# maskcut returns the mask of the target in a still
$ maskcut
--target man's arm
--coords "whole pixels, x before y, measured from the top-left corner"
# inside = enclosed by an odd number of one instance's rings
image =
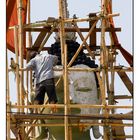
[[[29,69],[27,70],[32,69],[32,71],[35,67],[35,63],[34,59],[32,59],[27,63],[26,68],[27,69]]]
[[[55,66],[56,65],[58,61],[58,57],[54,55],[53,56],[53,66]]]

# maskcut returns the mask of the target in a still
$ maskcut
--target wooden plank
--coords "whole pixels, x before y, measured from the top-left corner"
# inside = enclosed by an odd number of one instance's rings
[[[90,46],[94,46],[92,47],[96,46],[96,25],[95,28],[92,32],[90,36],[89,41]],[[93,20],[89,21],[89,27],[90,29],[96,20]],[[96,14],[95,13],[91,13],[90,12],[89,17],[96,17]]]
[[[127,75],[126,72],[118,72],[120,71],[117,72],[119,76],[125,85],[128,90],[133,97],[133,84]]]
[[[117,136],[115,137],[120,136],[122,136],[121,140],[126,140],[125,136],[124,127],[125,126],[121,126],[117,127],[112,126],[112,132],[113,136]],[[121,120],[117,120],[114,122],[120,123],[118,124],[123,124],[123,121]],[[119,140],[119,138],[114,138],[114,140]],[[112,123],[113,123],[113,122],[112,121]]]
[[[38,36],[35,42],[34,41],[33,47],[35,47],[39,48],[40,45],[44,39],[47,33],[48,32],[41,32]]]

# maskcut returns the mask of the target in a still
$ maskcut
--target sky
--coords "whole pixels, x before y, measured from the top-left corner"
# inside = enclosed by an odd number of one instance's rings
[[[121,27],[122,29],[123,30],[119,33],[117,33],[119,40],[123,47],[127,49],[128,51],[132,53],[133,44],[132,39],[132,24],[133,20],[132,15],[132,0],[114,0],[113,3],[113,13],[120,13],[120,16],[114,18],[116,27]],[[49,17],[54,17],[58,18],[58,0],[50,0],[52,1],[44,0],[31,0],[31,6],[32,4],[31,11],[31,22],[46,20]],[[74,13],[75,14],[80,18],[87,17],[87,15],[91,12],[99,12],[100,8],[100,1],[98,0],[93,0],[95,1],[89,0],[84,1],[78,0],[68,0],[68,8],[70,13],[70,17],[72,17]],[[118,93],[126,91],[127,92],[126,88],[123,86],[120,87],[122,88],[118,88],[116,89]],[[50,46],[50,44],[54,43],[53,35],[51,38],[46,45],[46,46]],[[2,65],[0,68],[2,68],[2,71],[4,71],[3,68],[5,65],[5,63],[2,63]],[[124,61],[121,61],[121,64],[127,65],[128,64]],[[11,73],[11,79],[14,83],[14,75],[13,77]],[[82,24],[80,24],[78,25],[85,26],[88,24],[86,23]],[[1,50],[4,60],[5,60],[5,58],[2,52],[6,51],[5,50]],[[3,40],[5,40],[3,35],[0,39]],[[124,104],[131,104],[131,102],[129,101]],[[33,41],[35,39],[36,35],[34,35],[33,37]],[[0,27],[2,28],[0,29],[4,29],[4,25]],[[9,53],[9,57],[13,56],[11,55],[13,54]],[[118,60],[121,60],[123,58],[118,58]],[[120,86],[123,83],[119,83]],[[3,103],[4,99],[3,101],[2,99],[2,105]],[[5,46],[5,44],[1,45],[4,46]],[[14,101],[14,96],[12,96],[13,98]],[[4,77],[2,76],[4,75],[0,76],[0,77]],[[118,80],[117,81],[120,79],[117,77]],[[81,41],[79,40],[78,40],[79,42]],[[3,99],[5,97],[4,95]]]

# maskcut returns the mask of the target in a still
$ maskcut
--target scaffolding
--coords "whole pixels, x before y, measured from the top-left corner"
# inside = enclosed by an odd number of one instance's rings
[[[17,0],[18,12],[18,26],[11,27],[11,30],[14,30],[14,38],[16,61],[16,65],[14,71],[16,74],[17,100],[17,104],[12,104],[10,99],[9,83],[10,85],[9,72],[13,70],[9,68],[7,59],[7,92],[6,96],[7,102],[7,140],[11,140],[11,130],[14,134],[17,140],[25,140],[30,139],[30,134],[34,138],[36,134],[33,134],[35,126],[64,126],[64,140],[72,140],[72,127],[81,127],[94,125],[103,127],[103,134],[102,139],[105,140],[116,139],[114,140],[122,139],[133,138],[133,135],[125,135],[124,131],[124,127],[133,127],[133,116],[132,112],[125,114],[117,114],[114,109],[132,109],[132,106],[115,105],[115,99],[123,99],[121,100],[129,99],[133,99],[133,84],[127,74],[127,72],[133,72],[133,57],[124,49],[122,47],[118,40],[116,32],[120,32],[122,28],[115,28],[113,18],[120,15],[112,13],[112,0],[102,0],[101,5],[101,9],[99,13],[90,13],[88,18],[64,18],[63,7],[63,0],[58,0],[59,6],[59,18],[50,20],[35,22],[37,23],[30,23],[30,0],[28,0],[28,24],[23,25],[22,20],[22,0]],[[24,50],[23,39],[24,41],[23,33],[27,31],[29,35],[28,40],[28,46],[33,49],[39,45],[40,47],[38,51],[44,50],[48,50],[49,48],[44,47],[45,43],[46,43],[53,32],[59,32],[60,36],[61,50],[61,61],[63,68],[56,69],[63,72],[64,92],[64,104],[55,104],[56,108],[63,108],[65,113],[61,115],[59,114],[54,115],[52,114],[42,114],[43,110],[46,108],[54,107],[54,104],[35,105],[29,104],[28,93],[25,92],[24,86],[25,80],[27,89],[30,93],[32,90],[32,71],[27,71],[24,67],[24,63],[23,48]],[[68,72],[71,71],[92,71],[96,73],[99,83],[99,87],[101,94],[101,105],[91,104],[74,104],[70,103],[68,84]],[[95,68],[72,68],[71,66],[79,54],[79,53],[83,47],[87,51],[87,55],[89,55],[92,59],[96,59],[98,56],[100,62],[99,67]],[[82,42],[80,46],[68,64],[67,57],[67,46],[65,36],[66,32],[76,32],[79,36],[81,38]],[[124,95],[115,95],[114,88],[114,83],[115,73],[117,73],[123,82],[130,93],[130,96]],[[102,113],[98,114],[90,115],[74,115],[69,113],[72,108],[97,108],[102,109]],[[129,63],[130,67],[117,66],[116,63],[117,50],[120,50],[124,59]],[[36,122],[41,119],[45,119],[64,120],[63,123],[54,123],[40,124]],[[94,123],[86,123],[78,122],[79,119],[94,119],[99,120],[102,122]],[[31,36],[31,32],[40,32],[34,44],[32,46]],[[89,28],[81,28],[76,24],[79,22],[89,22]],[[30,114],[29,110],[33,108],[42,108],[39,114]],[[109,34],[111,44],[108,47],[106,44],[106,32],[110,33]],[[97,32],[99,32],[101,41],[100,46],[96,45]],[[65,27],[65,23],[71,23],[73,27]],[[96,26],[99,20],[101,21],[101,27],[97,28]],[[86,38],[83,36],[83,32],[87,32]],[[123,120],[130,120],[129,123],[124,123]],[[87,42],[88,38],[90,41],[89,45]],[[17,112],[12,112],[13,108]],[[26,79],[24,78],[26,74]],[[20,57],[20,62],[19,59],[19,55]]]

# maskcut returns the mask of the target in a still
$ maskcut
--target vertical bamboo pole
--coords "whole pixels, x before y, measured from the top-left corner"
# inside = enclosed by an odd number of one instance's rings
[[[6,51],[6,80],[7,78],[6,83],[6,96],[7,110],[7,140],[10,140],[10,112],[9,114],[10,110],[10,98],[9,85],[9,77],[8,66],[8,62],[7,57],[8,59],[7,53],[7,49]]]
[[[23,30],[22,15],[22,11],[23,9],[22,4],[22,0],[17,0],[18,14],[18,24],[19,28],[18,32],[19,44],[19,48],[20,62],[20,68],[23,68],[24,64],[23,66],[23,51],[24,53],[23,44]],[[21,99],[20,98],[21,102],[21,105],[24,105],[24,96],[23,87],[24,83],[23,85],[24,81],[24,73],[22,70],[20,73],[20,93],[21,97],[20,95]],[[24,112],[24,109],[22,109],[22,112]]]
[[[105,19],[102,19],[101,22],[101,52],[100,61],[102,69],[102,76],[103,86],[104,88],[102,89],[104,89],[102,94],[103,94],[102,98],[103,96],[102,102],[105,106],[106,105],[106,101],[105,96],[106,96],[105,83],[105,68],[104,70],[105,66],[105,58],[106,60],[105,51]],[[103,2],[105,0],[101,1]],[[102,4],[103,6],[103,3]]]
[[[111,54],[110,55],[111,59],[110,57],[111,61],[110,67],[111,69],[111,78],[110,91],[109,104],[110,104],[114,105],[114,84],[115,72],[112,70],[114,65],[114,59],[115,59],[112,53]],[[111,42],[111,46],[112,46],[113,45],[114,45],[113,39],[111,33],[109,33]],[[112,0],[110,0],[108,4],[110,4],[111,6],[111,10],[110,8],[111,12],[110,10],[111,13],[107,13],[110,14],[112,13]],[[115,113],[115,110],[114,109],[110,110],[113,112],[111,113]],[[111,53],[112,51],[113,53],[113,49],[115,49],[111,47]]]
[[[17,105],[20,105],[20,91],[19,82],[20,84],[19,75],[19,68],[18,64],[19,66],[18,52],[18,37],[17,39],[18,35],[18,30],[16,25],[14,28],[14,44],[15,48],[16,60],[17,67],[16,68],[16,79],[17,93]],[[18,113],[20,110],[21,109],[18,109]]]
[[[59,0],[59,11],[60,25],[60,37],[61,51],[61,62],[63,66],[64,64],[64,50],[65,40],[65,36],[64,25],[64,21],[63,8],[63,0]]]
[[[23,45],[23,29],[22,16],[22,12],[23,8],[22,4],[22,0],[17,0],[18,17],[18,28],[19,26],[18,31],[19,46],[20,65],[20,68],[23,68],[24,67],[23,58],[23,54],[24,50]],[[21,97],[20,101],[21,105],[24,105],[24,89],[23,91],[24,83],[24,71],[21,71],[20,74],[20,97]],[[24,126],[23,128],[22,126],[21,137],[23,138],[25,134]],[[22,111],[23,112],[24,112],[24,108],[20,110]]]
[[[67,114],[68,116],[68,109],[69,101],[68,86],[68,76],[67,61],[67,45],[65,45],[64,52],[65,55],[64,60],[64,97],[65,111],[65,140],[69,140],[69,135],[70,137],[69,133],[68,120]]]
[[[63,77],[64,81],[64,105],[65,103],[64,111],[65,115],[64,120],[65,125],[64,123],[65,135],[65,140],[69,140],[69,135],[68,120],[67,116],[68,112],[68,97],[69,99],[68,95],[69,97],[67,90],[68,79],[67,75],[68,77],[67,72],[67,47],[65,43],[65,36],[64,25],[64,21],[63,6],[63,0],[59,0],[59,10],[60,26],[60,35],[61,51],[61,62],[64,67],[64,71],[63,69],[64,75]],[[65,50],[64,48],[65,46]]]
[[[29,25],[30,23],[30,0],[28,0],[27,5],[27,18],[28,20],[27,19]],[[26,82],[27,92],[29,89],[29,83],[28,85],[29,77],[28,79],[29,75],[29,73],[30,72],[26,71]],[[30,46],[31,43],[30,40],[31,42],[31,32],[28,32],[28,46],[30,49],[31,44]],[[28,55],[26,55],[26,63],[28,63]],[[27,104],[28,102],[28,92],[27,94]],[[27,111],[28,113],[28,108]]]
[[[106,86],[105,82],[106,74],[105,70],[106,66],[106,55],[105,40],[105,20],[103,17],[101,20],[101,62],[102,72],[103,88],[103,93],[102,93],[103,95],[102,102],[105,106],[107,105],[106,100],[105,98],[104,98],[106,94],[106,90],[105,86]],[[106,0],[102,0],[101,3],[102,10],[101,8],[102,13],[100,14],[104,15],[105,13]],[[107,126],[104,126],[104,140],[109,140],[108,134],[108,130]],[[106,116],[108,113],[105,107],[103,111]]]
[[[28,4],[27,2],[28,6],[27,9],[28,17],[27,15],[28,19],[28,24],[30,24],[31,20],[31,15],[30,17],[31,11],[31,7],[30,0],[28,0]],[[30,49],[32,40],[31,37],[31,32],[28,32],[28,45],[30,46],[28,46]]]
[[[29,82],[28,84],[29,78],[29,73],[30,72],[26,71],[26,82],[27,92],[26,96],[27,100],[27,106],[29,103],[29,99],[28,95],[29,91]],[[27,19],[29,25],[30,23],[30,0],[28,0],[27,3]],[[28,32],[28,46],[30,49],[31,45],[31,32]],[[26,55],[26,63],[28,63],[28,55]],[[29,110],[28,109],[27,107],[27,114]],[[29,126],[28,128],[27,126],[27,132],[28,130]],[[28,52],[27,51],[27,53],[28,53]]]

